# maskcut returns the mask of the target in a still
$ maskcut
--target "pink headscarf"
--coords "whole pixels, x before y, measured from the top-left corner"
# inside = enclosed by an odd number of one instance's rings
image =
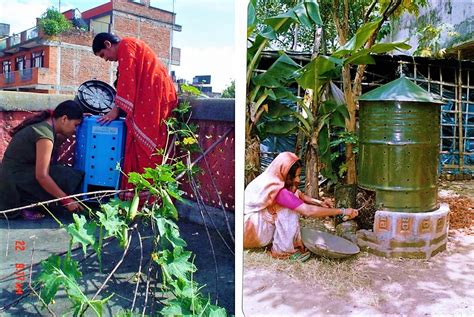
[[[265,171],[248,184],[245,190],[245,198],[244,214],[247,214],[260,211],[272,205],[277,194],[284,186],[287,175],[291,167],[299,159],[293,152],[282,152],[275,158]]]

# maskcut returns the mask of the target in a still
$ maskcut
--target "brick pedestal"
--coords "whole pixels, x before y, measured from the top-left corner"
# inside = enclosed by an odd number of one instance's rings
[[[376,211],[373,231],[361,230],[357,232],[358,245],[362,248],[366,248],[370,252],[380,256],[410,258],[427,259],[446,249],[448,226],[448,218],[449,206],[446,204],[441,204],[439,209],[429,212],[417,213],[413,213],[386,211]]]

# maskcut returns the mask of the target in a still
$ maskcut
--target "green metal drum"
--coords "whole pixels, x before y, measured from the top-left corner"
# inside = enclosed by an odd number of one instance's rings
[[[402,77],[363,95],[359,99],[359,140],[360,144],[359,157],[358,178],[359,186],[366,189],[375,191],[377,208],[390,211],[411,212],[426,212],[438,208],[437,199],[437,174],[440,133],[440,105],[444,103],[437,100],[430,94],[406,78]]]

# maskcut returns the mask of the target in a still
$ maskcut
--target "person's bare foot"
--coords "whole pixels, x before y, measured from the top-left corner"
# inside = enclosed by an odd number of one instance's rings
[[[26,209],[22,210],[20,214],[23,219],[28,220],[39,220],[44,218],[46,216],[42,213],[43,212],[31,210]]]

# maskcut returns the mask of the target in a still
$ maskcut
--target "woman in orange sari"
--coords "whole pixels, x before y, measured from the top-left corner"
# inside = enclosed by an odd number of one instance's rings
[[[322,217],[338,215],[343,215],[351,219],[357,216],[357,210],[349,208],[330,208],[330,203],[320,201],[301,193],[297,188],[301,171],[301,162],[295,154],[290,152],[283,152],[276,157],[264,172],[252,181],[245,189],[244,224],[244,248],[253,248],[262,247],[272,244],[271,255],[277,258],[286,258],[298,252],[302,253],[304,249],[301,239],[299,223],[299,216],[314,217]]]
[[[167,119],[177,104],[177,98],[174,85],[166,69],[151,48],[144,42],[135,38],[125,38],[121,39],[117,36],[110,33],[99,33],[94,38],[92,47],[95,55],[107,61],[118,61],[118,77],[116,89],[115,106],[110,112],[100,118],[98,122],[107,123],[119,117],[119,109],[125,110],[127,131],[123,171],[126,175],[130,172],[143,172],[145,167],[153,167],[161,162],[162,156],[157,154],[157,150],[164,148],[168,137],[166,126],[163,121]],[[123,177],[121,188],[132,188]]]

